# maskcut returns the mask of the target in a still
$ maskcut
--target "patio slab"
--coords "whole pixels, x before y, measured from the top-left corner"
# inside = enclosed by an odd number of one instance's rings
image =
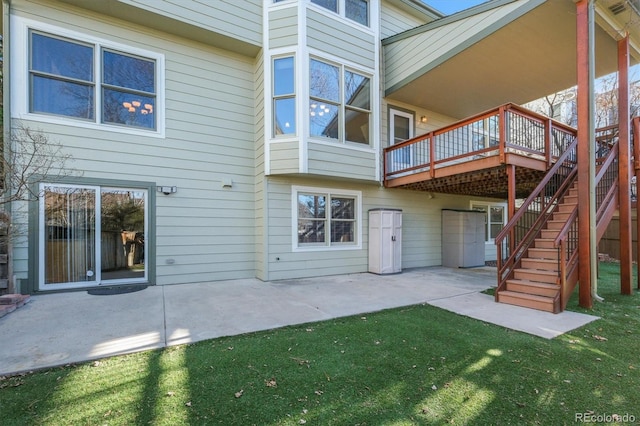
[[[543,337],[549,338],[593,321],[596,317],[568,312],[555,315],[524,308],[494,303],[492,297],[479,293],[495,284],[495,268],[455,269],[435,267],[406,270],[396,275],[378,275],[366,273],[304,279],[267,282],[251,279],[149,287],[138,292],[110,295],[91,295],[84,291],[31,296],[31,303],[0,319],[0,375],[91,360],[111,356],[214,338],[377,311],[397,307],[428,303],[457,313]]]

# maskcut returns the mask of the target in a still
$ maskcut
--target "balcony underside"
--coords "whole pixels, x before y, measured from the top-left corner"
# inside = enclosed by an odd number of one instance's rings
[[[390,188],[400,188],[437,193],[488,197],[504,199],[508,198],[508,184],[509,178],[507,170],[510,166],[514,166],[515,172],[515,178],[516,198],[526,198],[540,181],[547,169],[545,161],[514,154],[506,154],[504,163],[501,163],[498,155],[467,161],[463,163],[436,169],[433,174],[428,170],[389,179],[384,184]]]

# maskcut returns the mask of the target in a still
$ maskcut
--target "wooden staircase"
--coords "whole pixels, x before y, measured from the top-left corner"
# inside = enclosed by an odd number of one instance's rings
[[[561,290],[560,269],[560,251],[555,245],[556,238],[570,216],[577,207],[577,187],[575,183],[558,205],[541,231],[539,237],[535,238],[531,247],[527,249],[527,253],[520,261],[520,267],[514,269],[514,277],[506,280],[506,288],[496,294],[498,302],[516,305],[559,314],[562,310],[560,294]]]
[[[577,171],[577,137],[557,159],[554,164],[495,239],[498,253],[498,283],[495,296],[496,301],[555,313],[564,310],[578,281],[578,254],[580,241],[577,220],[578,190]],[[596,130],[596,143],[597,147],[595,184],[596,230],[596,242],[600,240],[618,204],[619,179],[618,174],[619,149],[616,126]]]

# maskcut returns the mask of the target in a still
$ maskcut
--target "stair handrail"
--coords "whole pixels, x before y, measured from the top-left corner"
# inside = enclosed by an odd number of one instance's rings
[[[558,294],[561,309],[565,308],[568,295],[572,293],[573,287],[570,289],[567,288],[568,283],[567,278],[574,270],[577,265],[578,248],[577,233],[577,226],[578,210],[576,206],[573,210],[554,241],[554,246],[558,251],[558,266],[560,285],[560,290]]]
[[[560,306],[564,309],[570,295],[575,287],[575,282],[569,283],[567,279],[574,271],[577,266],[578,246],[578,236],[577,229],[578,209],[574,208],[570,215],[554,240],[554,247],[558,249],[559,269],[558,267],[561,291],[559,292],[560,300]],[[611,172],[611,167],[615,167],[615,162],[618,156],[619,150],[619,144],[616,140],[609,148],[606,156],[599,167],[598,171],[595,177],[595,183],[596,187],[601,183],[604,176]],[[604,213],[615,198],[617,186],[613,184],[607,190],[604,197],[601,199],[596,212],[596,229]],[[566,286],[571,284],[571,288]],[[601,129],[604,131],[610,129]]]
[[[618,158],[619,146],[617,141],[610,150],[605,160],[602,164],[595,178],[595,186],[597,187],[605,176],[612,171],[617,176],[617,168],[611,169],[615,167],[614,163]],[[598,221],[601,217],[611,199],[614,198],[616,186],[612,185],[607,188],[604,196],[600,199],[596,198],[596,220]],[[615,180],[611,181],[615,183]]]
[[[510,274],[512,274],[515,266],[520,260],[527,248],[526,243],[534,239],[551,215],[549,207],[558,201],[569,188],[577,175],[576,159],[577,151],[577,137],[559,157],[551,169],[547,172],[543,178],[507,224],[496,237],[494,241],[497,247],[497,252],[498,285],[495,293],[497,297],[499,291],[503,289]],[[563,181],[563,182],[541,207],[540,212],[534,223],[516,245],[513,237],[515,229],[519,222],[527,212],[528,207],[538,199],[556,174],[562,169],[568,167],[572,168]],[[503,262],[502,250],[505,239],[509,236],[513,236],[510,240],[509,255]]]

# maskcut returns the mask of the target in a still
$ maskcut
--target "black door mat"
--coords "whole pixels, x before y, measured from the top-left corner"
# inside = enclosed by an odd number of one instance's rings
[[[88,290],[87,293],[91,295],[112,295],[130,293],[135,292],[146,289],[149,286],[145,285],[137,285],[133,286],[129,285],[126,286],[124,285],[122,286],[102,287]]]

